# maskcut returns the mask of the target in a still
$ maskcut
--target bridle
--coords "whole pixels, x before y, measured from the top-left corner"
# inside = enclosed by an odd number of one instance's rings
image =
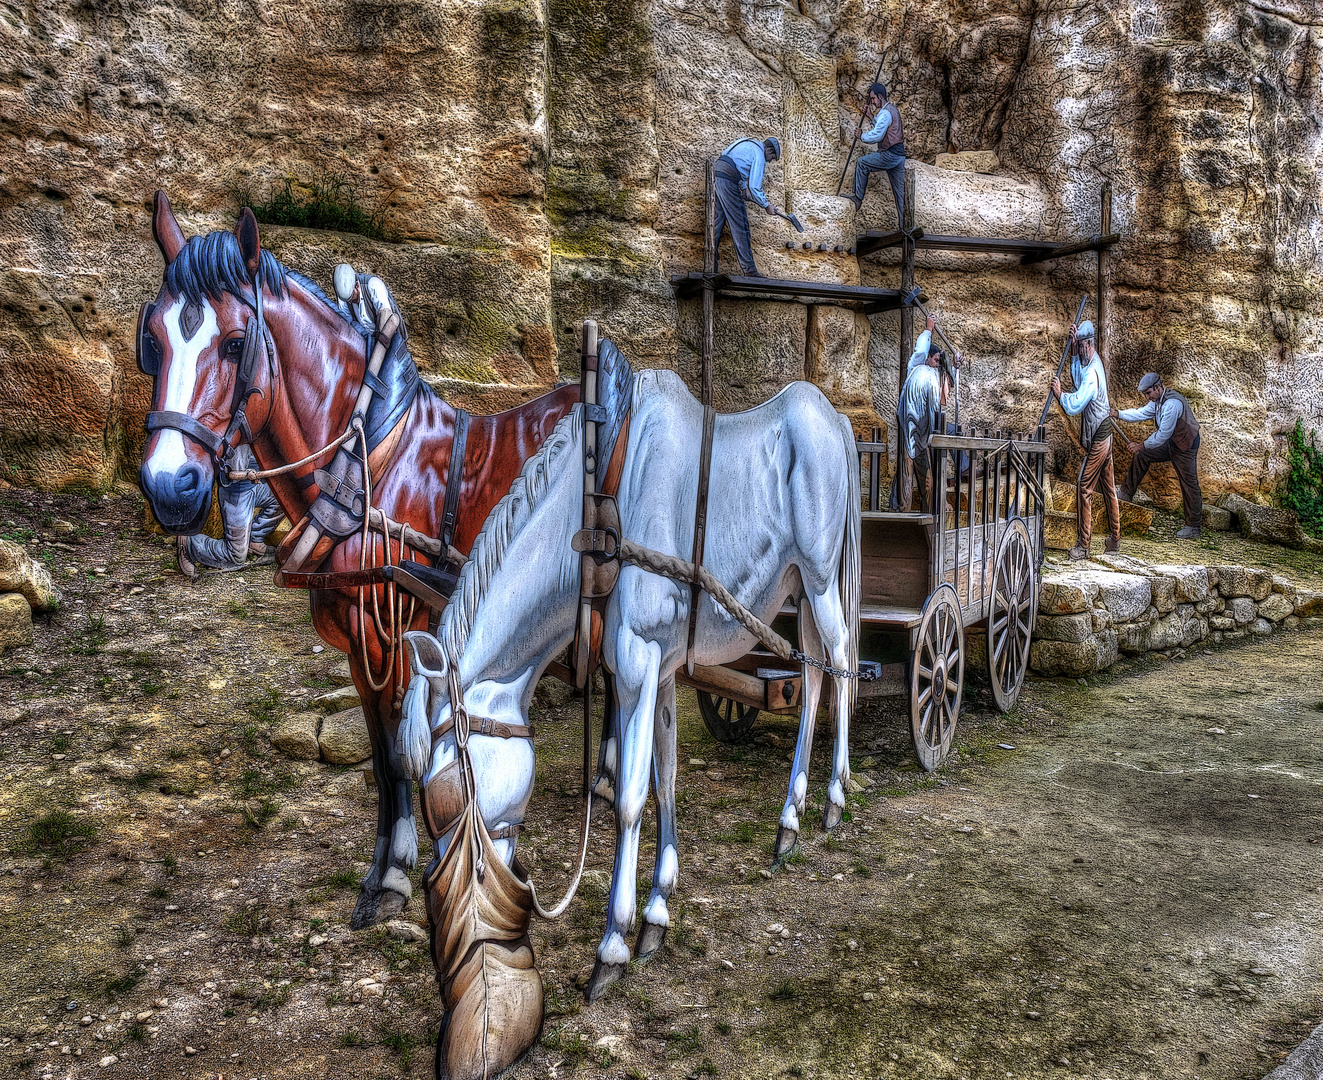
[[[237,372],[231,404],[231,418],[225,432],[219,435],[188,414],[170,410],[151,411],[146,416],[146,430],[150,433],[167,429],[176,430],[204,447],[219,467],[239,442],[251,442],[255,435],[248,422],[245,410],[252,395],[263,396],[263,392],[255,383],[260,360],[265,360],[273,386],[275,380],[274,361],[275,347],[265,323],[261,284],[254,281],[255,304],[236,294],[237,299],[254,312],[255,317],[248,320],[241,355],[237,362]],[[154,379],[158,376],[163,358],[160,344],[148,329],[148,324],[160,305],[160,300],[144,304],[140,310],[136,337],[138,368]]]

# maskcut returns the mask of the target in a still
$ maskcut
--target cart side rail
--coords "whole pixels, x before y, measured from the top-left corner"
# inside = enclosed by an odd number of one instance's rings
[[[934,517],[930,572],[930,591],[947,582],[957,591],[965,625],[987,618],[996,557],[1009,520],[1024,518],[1035,546],[1034,558],[1040,566],[1043,552],[1043,524],[1046,505],[1044,482],[1048,447],[1043,426],[1031,434],[948,425],[943,413],[930,445],[934,497],[939,505]]]

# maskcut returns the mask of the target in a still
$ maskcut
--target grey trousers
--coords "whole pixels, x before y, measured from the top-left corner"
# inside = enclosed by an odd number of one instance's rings
[[[715,213],[714,234],[719,248],[723,230],[728,224],[742,273],[746,275],[757,275],[758,271],[752,254],[750,226],[738,172],[734,165],[725,166],[723,159],[719,159],[715,171]]]
[[[885,171],[889,178],[895,201],[897,212],[897,229],[903,228],[904,216],[904,178],[905,154],[903,148],[896,147],[891,149],[862,156],[856,163],[856,168],[853,195],[859,202],[863,200],[871,174],[877,171]]]
[[[224,532],[223,538],[217,539],[202,535],[189,536],[186,552],[188,559],[199,565],[224,569],[243,564],[247,559],[250,539],[263,540],[285,515],[269,485],[263,482],[236,481],[217,489]]]

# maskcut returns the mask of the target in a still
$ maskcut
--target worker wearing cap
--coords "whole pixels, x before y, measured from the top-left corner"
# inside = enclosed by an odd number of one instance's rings
[[[862,204],[871,173],[884,170],[889,178],[896,206],[898,229],[904,229],[904,175],[906,159],[901,118],[896,106],[888,101],[885,85],[875,82],[870,88],[869,108],[876,110],[872,126],[865,133],[862,120],[855,134],[861,141],[874,147],[874,152],[861,156],[856,165],[853,194],[849,197],[857,212]]]
[[[1071,330],[1071,370],[1075,391],[1063,395],[1059,376],[1053,379],[1052,388],[1067,415],[1080,415],[1080,443],[1085,455],[1077,480],[1077,543],[1069,552],[1069,558],[1073,561],[1088,559],[1092,527],[1092,495],[1101,486],[1109,531],[1105,551],[1119,552],[1120,513],[1112,455],[1112,423],[1106,374],[1095,348],[1095,332],[1092,323],[1087,320]]]
[[[916,483],[920,492],[920,512],[931,513],[933,508],[930,451],[931,438],[937,427],[950,384],[944,370],[945,354],[932,340],[936,317],[929,314],[925,330],[919,336],[909,362],[907,376],[898,401],[896,414],[899,436],[897,470],[893,478],[890,509],[909,512]],[[958,369],[962,359],[958,353],[953,361]]]
[[[267,549],[263,542],[284,517],[284,512],[269,485],[263,481],[230,478],[230,472],[256,471],[257,463],[250,446],[241,443],[229,452],[219,472],[217,493],[223,536],[217,539],[202,534],[176,537],[177,559],[181,572],[189,577],[196,577],[198,565],[224,570],[233,570],[245,565],[249,555],[263,555]]]
[[[1130,441],[1128,445],[1132,459],[1120,492],[1120,499],[1130,502],[1152,463],[1168,461],[1174,466],[1182,494],[1185,524],[1176,534],[1180,539],[1196,539],[1201,535],[1202,515],[1202,499],[1197,470],[1197,456],[1200,443],[1200,427],[1188,402],[1178,391],[1166,388],[1157,372],[1149,372],[1143,376],[1137,387],[1148,403],[1138,408],[1122,410],[1111,409],[1112,416],[1128,422],[1153,419],[1156,429],[1144,442]]]
[[[729,224],[732,240],[744,276],[760,277],[752,254],[750,229],[745,203],[745,199],[757,203],[770,216],[776,216],[763,190],[765,168],[768,163],[779,160],[781,153],[779,140],[773,137],[760,142],[747,138],[736,141],[726,148],[715,164],[715,213],[714,234],[718,247],[724,227]]]

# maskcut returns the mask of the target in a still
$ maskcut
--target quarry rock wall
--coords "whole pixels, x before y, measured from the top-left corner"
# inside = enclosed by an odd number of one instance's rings
[[[1322,4],[1129,0],[1083,7],[1054,0],[887,0],[731,0],[329,0],[325,3],[0,0],[0,476],[20,484],[102,486],[135,470],[150,387],[133,362],[136,308],[160,289],[162,264],[150,237],[151,192],[166,189],[187,233],[231,227],[242,203],[340,177],[385,218],[393,239],[264,225],[263,242],[286,263],[328,285],[332,265],[345,260],[383,275],[405,311],[420,370],[452,400],[478,410],[502,409],[577,371],[573,329],[592,314],[639,366],[671,366],[698,385],[701,302],[675,299],[668,278],[701,267],[704,160],[740,136],[780,137],[785,155],[768,168],[768,197],[806,222],[802,237],[780,219],[751,214],[756,256],[763,274],[897,287],[896,249],[860,260],[846,252],[856,231],[895,227],[885,176],[877,175],[860,215],[835,195],[865,89],[879,66],[903,117],[916,191],[916,222],[928,232],[1074,240],[1100,231],[1100,185],[1112,181],[1111,311],[1106,338],[1115,401],[1138,405],[1137,378],[1154,368],[1189,397],[1202,422],[1205,492],[1269,493],[1282,469],[1281,441],[1296,421],[1323,428],[1323,328],[1319,322]],[[989,427],[1031,428],[1081,291],[1097,291],[1093,254],[1022,267],[1017,257],[920,251],[915,274],[969,360],[961,387],[961,419]],[[862,430],[892,412],[897,392],[899,316],[775,302],[719,301],[716,325],[717,406],[738,409],[765,399],[789,378],[813,378]],[[1055,469],[1069,472],[1075,452],[1060,420],[1051,421]],[[727,239],[721,265],[736,265]]]

